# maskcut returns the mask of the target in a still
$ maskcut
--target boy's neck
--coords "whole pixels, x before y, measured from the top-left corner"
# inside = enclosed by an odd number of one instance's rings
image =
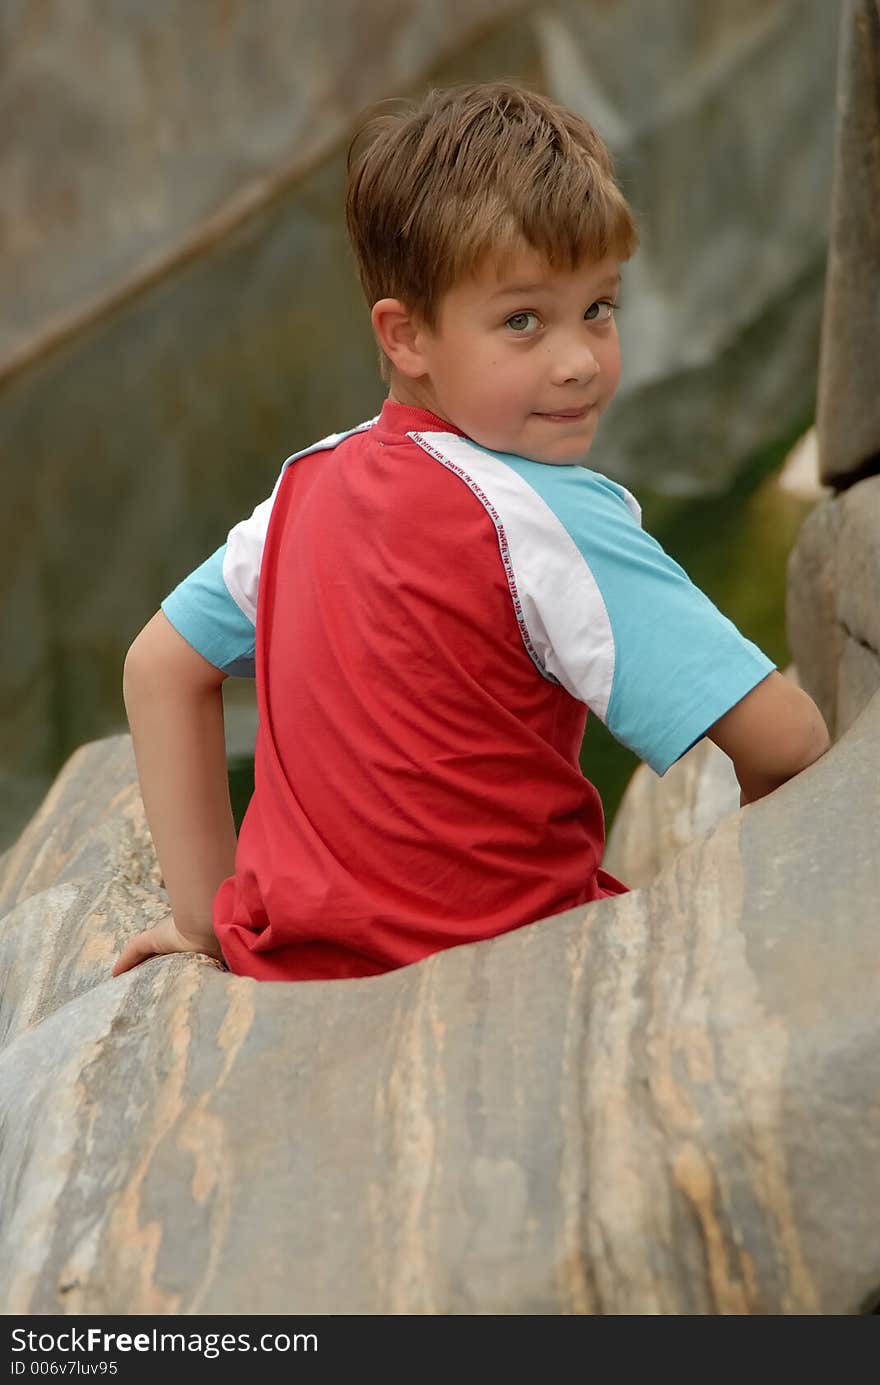
[[[393,402],[427,411],[435,417],[443,420],[458,429],[457,425],[442,412],[429,383],[411,379],[401,376],[396,372],[392,372],[388,397]]]

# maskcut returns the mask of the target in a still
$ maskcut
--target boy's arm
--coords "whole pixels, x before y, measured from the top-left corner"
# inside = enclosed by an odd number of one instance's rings
[[[136,638],[126,656],[123,677],[123,695],[130,726],[144,805],[176,927],[189,947],[155,947],[146,933],[130,942],[114,968],[114,975],[157,951],[195,950],[221,956],[212,925],[212,905],[217,888],[234,870],[236,839],[228,785],[221,686],[226,675],[196,652],[159,610]]]
[[[741,804],[746,805],[772,792],[823,755],[829,749],[830,739],[821,713],[808,695],[777,672],[773,672],[709,728],[706,735],[732,759],[741,791]]]

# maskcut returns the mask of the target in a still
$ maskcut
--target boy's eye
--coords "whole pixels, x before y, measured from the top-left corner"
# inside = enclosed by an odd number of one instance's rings
[[[610,321],[621,304],[608,300],[600,300],[591,304],[584,314],[584,320],[593,323],[602,324]],[[505,323],[515,334],[522,335],[530,334],[540,322],[538,315],[530,311],[521,311],[508,318]],[[607,310],[604,315],[599,311],[603,309]]]
[[[585,315],[585,320],[595,322],[606,322],[611,319],[616,309],[619,305],[609,300],[601,300],[590,305]],[[609,310],[605,318],[588,316],[594,308],[605,308]]]
[[[529,329],[529,320],[538,321],[537,315],[532,312],[519,312],[506,320],[506,324],[517,334],[525,334]]]

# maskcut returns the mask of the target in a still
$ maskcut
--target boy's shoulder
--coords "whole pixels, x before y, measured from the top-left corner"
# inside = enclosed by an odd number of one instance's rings
[[[558,529],[566,532],[578,548],[626,544],[633,530],[652,543],[641,529],[641,506],[625,486],[602,473],[582,465],[542,463],[518,454],[493,451],[457,430],[419,426],[397,436],[396,442],[405,440],[460,478],[489,513],[502,540],[518,532],[521,544],[548,542],[556,545]],[[366,442],[382,423],[382,414],[344,430],[330,434],[286,457],[266,510],[270,509],[285,471],[294,463],[313,454],[332,451],[360,434]]]
[[[375,416],[347,429],[329,434],[288,456],[282,464],[279,475],[279,479],[291,465],[305,457],[318,452],[334,450],[342,443],[348,439],[358,434],[366,433],[374,427],[379,417]]]
[[[638,501],[626,487],[601,473],[581,465],[558,465],[536,461],[517,454],[493,451],[458,433],[426,430],[408,433],[410,438],[452,471],[481,486],[485,497],[498,496],[504,506],[533,503],[536,498],[551,509],[564,524],[580,527],[586,522],[594,521],[603,513],[640,526],[642,512]]]
[[[405,435],[408,440],[452,471],[473,482],[484,479],[495,492],[518,490],[522,500],[534,494],[555,510],[569,513],[573,518],[609,507],[613,511],[625,511],[637,524],[641,525],[641,506],[625,486],[600,472],[582,465],[558,465],[536,461],[518,454],[493,451],[456,430],[419,428],[408,430]],[[347,429],[329,434],[288,456],[281,466],[279,478],[295,462],[317,452],[334,450],[342,443],[359,434],[369,434],[382,419],[377,415]]]

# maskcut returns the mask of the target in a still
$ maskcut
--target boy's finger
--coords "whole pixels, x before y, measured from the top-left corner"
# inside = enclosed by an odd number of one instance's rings
[[[157,955],[159,950],[151,936],[154,930],[150,929],[143,932],[128,942],[114,965],[111,975],[117,976],[137,965],[149,957]]]

